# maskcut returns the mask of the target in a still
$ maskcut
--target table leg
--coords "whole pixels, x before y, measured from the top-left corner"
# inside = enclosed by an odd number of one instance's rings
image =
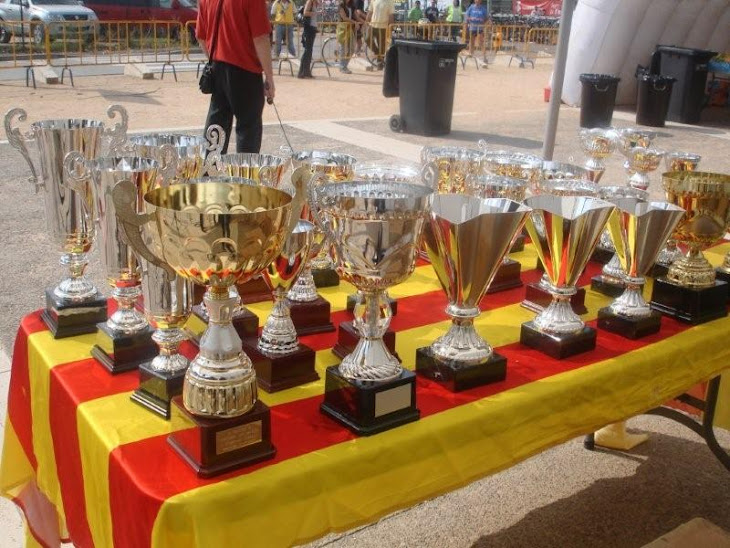
[[[638,445],[646,441],[650,437],[646,434],[631,434],[626,431],[626,420],[620,422],[608,425],[595,432],[594,437],[594,441],[596,445],[606,448],[623,451],[629,451]]]

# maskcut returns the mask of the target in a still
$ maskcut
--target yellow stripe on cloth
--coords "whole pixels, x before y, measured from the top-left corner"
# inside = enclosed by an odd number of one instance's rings
[[[35,479],[35,472],[32,467],[18,438],[12,423],[9,418],[5,420],[4,431],[4,437],[2,457],[0,461],[0,494],[8,498],[14,498],[18,496],[26,485]]]
[[[335,445],[240,476],[173,496],[162,505],[153,530],[152,546],[188,546],[203,542],[211,546],[235,545],[244,530],[246,546],[276,547],[306,542],[330,531],[342,531],[374,520],[383,515],[449,491],[510,466],[549,447],[656,406],[727,367],[730,350],[724,340],[730,321],[722,319],[681,333],[676,336],[620,356],[512,389],[374,436]]]

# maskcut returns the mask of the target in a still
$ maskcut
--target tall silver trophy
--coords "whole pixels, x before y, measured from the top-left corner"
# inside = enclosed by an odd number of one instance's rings
[[[541,195],[525,199],[525,205],[533,209],[526,224],[529,235],[544,266],[549,282],[549,291],[552,295],[552,302],[538,314],[535,320],[522,324],[520,342],[557,359],[561,359],[593,349],[596,342],[596,331],[586,325],[570,306],[570,297],[576,293],[576,284],[587,263],[614,208],[611,203],[596,198]]]
[[[96,239],[95,212],[90,181],[72,182],[64,171],[64,159],[68,153],[75,151],[88,161],[103,153],[104,149],[115,146],[126,138],[127,114],[121,106],[113,105],[106,111],[111,118],[119,117],[120,121],[111,127],[106,127],[103,121],[86,119],[54,119],[32,123],[28,132],[21,131],[17,123],[26,121],[27,115],[23,109],[15,108],[7,112],[4,121],[5,129],[9,143],[18,150],[28,164],[31,174],[29,181],[36,192],[43,191],[47,231],[61,253],[61,264],[69,273],[56,287],[45,290],[46,305],[42,318],[56,339],[96,331],[96,323],[106,320],[106,300],[95,286],[85,278],[84,272],[88,263],[88,254]],[[36,144],[40,169],[32,161],[28,146],[32,141]]]
[[[465,195],[445,194],[434,197],[429,220],[424,231],[424,241],[433,267],[448,299],[446,310],[452,322],[448,331],[429,346],[418,349],[416,353],[416,372],[443,384],[454,392],[505,379],[507,359],[493,351],[491,346],[475,331],[474,322],[480,313],[479,305],[509,249],[514,237],[522,228],[529,209],[518,202],[500,198],[484,199]]]
[[[653,264],[657,255],[682,218],[685,212],[683,208],[667,202],[649,202],[635,198],[615,198],[610,200],[616,207],[609,220],[608,225],[620,265],[624,272],[625,290],[610,306],[599,310],[598,327],[632,339],[636,339],[659,331],[661,322],[661,313],[652,310],[643,296],[644,277]]]
[[[419,419],[419,413],[416,406],[414,373],[403,369],[399,360],[390,352],[383,339],[391,318],[390,307],[383,291],[404,281],[414,272],[421,233],[428,214],[433,191],[426,186],[398,183],[350,182],[331,184],[315,181],[310,187],[310,205],[315,219],[333,243],[338,274],[363,292],[364,300],[355,307],[355,323],[359,338],[353,352],[345,357],[339,365],[327,368],[325,399],[321,407],[322,411],[360,435],[369,435]]]

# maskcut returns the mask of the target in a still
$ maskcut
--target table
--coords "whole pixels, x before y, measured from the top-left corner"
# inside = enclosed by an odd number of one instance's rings
[[[135,371],[113,376],[88,356],[94,335],[54,341],[36,312],[23,319],[14,348],[5,441],[0,472],[0,491],[23,507],[35,537],[49,544],[68,537],[78,546],[210,546],[241,545],[270,547],[310,541],[330,531],[346,530],[492,474],[559,443],[658,406],[697,383],[717,376],[730,363],[729,318],[694,327],[664,318],[660,333],[634,342],[599,329],[596,350],[560,362],[519,344],[519,325],[535,315],[519,306],[524,290],[519,288],[486,296],[476,328],[509,360],[507,381],[455,394],[428,380],[418,378],[417,393],[422,420],[369,438],[358,438],[317,411],[323,392],[323,380],[260,398],[271,407],[273,440],[278,450],[276,459],[209,480],[199,479],[165,442],[169,432],[191,427],[176,408],[169,423],[129,401],[137,382]],[[409,281],[391,290],[400,307],[391,327],[397,331],[397,350],[408,368],[413,368],[416,348],[428,344],[447,329],[446,300],[429,265],[420,265]],[[323,379],[325,367],[338,362],[330,351],[336,334],[305,336],[303,341],[317,350],[317,368]],[[352,287],[346,284],[320,291],[332,304],[334,323],[349,319],[344,302]],[[539,280],[531,245],[513,256],[522,263],[524,282]],[[589,324],[594,325],[598,309],[610,299],[588,290],[586,300]],[[730,243],[708,251],[710,261],[719,264]],[[259,303],[249,306],[263,322],[271,303]],[[580,282],[586,285],[601,267],[591,262]],[[183,351],[192,357],[196,349],[188,344]]]

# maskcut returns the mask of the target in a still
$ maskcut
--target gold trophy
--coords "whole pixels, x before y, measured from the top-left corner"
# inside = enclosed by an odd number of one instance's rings
[[[450,146],[439,146],[435,147],[424,147],[421,151],[421,165],[423,169],[430,168],[437,176],[436,190],[440,193],[463,193],[466,187],[466,181],[468,177],[482,173],[482,154],[479,150],[467,148]]]
[[[483,199],[473,196],[449,194],[434,196],[429,221],[426,225],[423,238],[433,267],[449,301],[446,312],[453,319],[449,331],[428,346],[416,350],[416,372],[445,385],[454,392],[502,380],[506,377],[507,359],[493,351],[492,347],[476,332],[474,321],[480,314],[479,304],[508,251],[512,242],[523,226],[530,209],[510,199],[496,198]]]
[[[482,160],[482,173],[486,173],[506,177],[516,178],[526,181],[530,190],[535,193],[542,177],[543,161],[540,157],[524,153],[499,150],[488,150],[485,140],[479,140],[479,147],[483,150]]]
[[[599,182],[606,168],[604,160],[610,156],[614,151],[616,147],[617,134],[615,130],[611,128],[593,128],[589,129],[581,129],[579,133],[579,141],[583,152],[588,158],[584,165],[585,169],[589,172],[590,180],[595,183]]]
[[[727,315],[728,284],[716,279],[716,272],[701,252],[718,242],[725,234],[730,218],[730,175],[715,173],[691,171],[676,171],[662,174],[662,182],[668,201],[684,208],[686,212],[671,237],[687,249],[686,255],[674,261],[669,268],[667,276],[655,280],[651,300],[652,308],[686,323],[698,324],[710,321]]]
[[[117,210],[128,240],[142,256],[154,255],[154,249],[161,249],[162,257],[157,258],[168,264],[178,275],[209,287],[205,300],[210,322],[200,341],[200,351],[190,364],[184,380],[182,400],[178,397],[172,400],[197,427],[172,434],[169,439],[171,445],[201,477],[209,477],[273,456],[275,451],[271,441],[271,426],[269,408],[257,399],[256,375],[249,357],[243,352],[241,340],[230,322],[240,300],[229,292],[234,283],[259,275],[280,253],[288,235],[297,223],[300,199],[273,188],[218,182],[171,185],[151,191],[144,196],[145,214],[136,214],[131,210]],[[155,242],[147,247],[145,241]]]

